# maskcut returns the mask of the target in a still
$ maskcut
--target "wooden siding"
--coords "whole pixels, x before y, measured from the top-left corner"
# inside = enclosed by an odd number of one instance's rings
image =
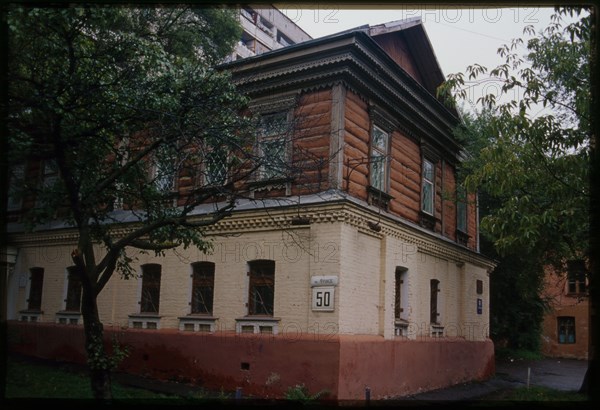
[[[390,195],[394,198],[390,203],[389,209],[393,213],[413,222],[417,222],[419,218],[421,189],[421,169],[420,150],[418,145],[414,140],[399,132],[395,131],[392,135],[391,150],[392,159],[390,165]]]
[[[425,86],[422,78],[418,70],[415,62],[410,52],[404,36],[397,33],[391,33],[379,35],[373,38],[386,52],[395,62],[399,65],[412,77],[422,85]]]
[[[332,97],[332,90],[328,89],[302,94],[294,113],[295,132],[292,151],[293,165],[302,170],[296,181],[292,190],[292,194],[297,195],[325,190],[329,188],[328,184],[331,125]]]
[[[456,241],[457,216],[456,203],[456,185],[455,170],[453,166],[445,162],[444,171],[444,194],[443,207],[444,211],[443,216],[443,235]]]
[[[348,91],[346,96],[345,119],[344,152],[344,169],[343,173],[344,181],[343,187],[350,194],[363,200],[367,200],[367,193],[366,188],[369,184],[369,170],[367,159],[369,154],[370,122],[367,104],[354,92]]]

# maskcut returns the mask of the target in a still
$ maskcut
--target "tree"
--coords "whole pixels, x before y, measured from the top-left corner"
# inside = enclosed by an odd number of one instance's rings
[[[532,269],[525,269],[524,274],[543,274],[541,267],[553,265],[565,272],[568,260],[585,260],[590,266],[594,256],[590,251],[590,166],[594,153],[591,112],[591,54],[593,10],[573,8],[557,8],[548,27],[538,34],[530,27],[525,27],[524,34],[532,36],[526,43],[527,55],[520,57],[519,47],[525,44],[523,39],[517,39],[497,51],[506,62],[488,72],[500,86],[500,93],[483,95],[477,102],[482,107],[459,133],[469,146],[470,159],[463,165],[464,183],[468,190],[478,190],[488,201],[481,220],[482,233],[489,239],[500,257],[525,260]],[[471,83],[465,80],[464,73],[452,74],[440,90],[454,100],[466,100]],[[487,68],[475,63],[467,68],[468,78],[476,83],[488,74]],[[589,275],[591,288],[595,283]]]
[[[203,228],[227,216],[235,206],[236,198],[243,194],[241,180],[267,166],[253,151],[253,119],[242,114],[248,101],[238,94],[227,73],[213,69],[231,50],[241,34],[236,11],[218,8],[166,7],[114,7],[14,8],[6,10],[8,29],[8,163],[13,171],[27,161],[36,160],[43,168],[44,181],[24,179],[20,188],[9,195],[34,200],[35,204],[23,218],[28,230],[58,218],[78,232],[78,243],[71,256],[82,287],[82,313],[92,390],[96,398],[110,399],[110,370],[114,363],[103,343],[103,327],[98,314],[97,297],[116,271],[127,278],[134,274],[127,250],[133,248],[161,255],[166,249],[193,246],[207,252],[212,244],[203,235]],[[131,221],[121,233],[114,230],[115,225],[123,227],[124,214]],[[198,205],[211,205],[208,212],[196,214]],[[99,243],[106,249],[101,257],[95,247]],[[13,180],[23,176],[13,172]]]

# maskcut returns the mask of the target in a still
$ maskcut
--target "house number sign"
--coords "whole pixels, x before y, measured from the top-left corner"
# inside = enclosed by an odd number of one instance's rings
[[[338,276],[311,276],[312,298],[312,311],[334,311],[334,293],[335,287],[338,283]]]

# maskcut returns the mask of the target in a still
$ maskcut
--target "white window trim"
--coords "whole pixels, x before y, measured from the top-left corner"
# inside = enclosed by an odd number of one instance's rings
[[[57,324],[74,325],[78,325],[82,324],[81,317],[82,319],[81,313],[75,312],[67,312],[63,310],[63,311],[58,312],[57,311],[55,315]],[[70,323],[72,319],[76,319],[76,323]],[[63,320],[67,323],[61,323],[61,320]]]
[[[155,325],[156,330],[160,329],[160,324],[161,316],[153,314],[146,314],[140,313],[142,314],[134,314],[128,315],[128,327],[135,330],[134,323],[141,322],[142,326],[141,329],[148,329],[148,323],[154,323]]]
[[[436,186],[435,188],[436,168],[436,163],[423,156],[421,170],[422,174],[421,179],[421,211],[428,215],[434,216],[435,212],[435,194]],[[431,195],[431,212],[425,210],[424,193],[424,188],[426,183],[431,185],[432,194]],[[433,171],[433,178],[434,179],[430,180],[425,177],[425,164],[428,163],[432,165]]]
[[[272,327],[272,333],[264,333],[267,334],[277,335],[279,330],[279,318],[268,318],[248,317],[246,318],[236,318],[236,333],[242,334],[242,327],[249,326],[253,327],[253,334],[261,334],[260,329],[262,327]]]
[[[193,332],[202,332],[200,329],[200,325],[209,325],[210,329],[208,333],[214,333],[216,329],[216,317],[200,315],[190,315],[183,317],[179,317],[179,331],[187,331],[185,325],[193,324]]]
[[[382,128],[374,124],[372,124],[371,141],[369,149],[370,150],[369,155],[369,184],[374,188],[383,192],[388,192],[390,183],[389,172],[390,133],[386,131]],[[383,162],[383,168],[382,166],[383,173],[382,177],[383,183],[382,187],[375,186],[373,179],[373,166],[374,150],[382,154]],[[385,151],[382,152],[380,148],[377,147],[373,144],[374,140],[373,136],[376,129],[385,135]]]
[[[259,157],[264,157],[264,154],[262,150],[262,143],[265,141],[269,141],[283,139],[284,141],[284,145],[285,163],[289,165],[292,158],[292,142],[291,138],[287,138],[289,133],[283,135],[279,134],[272,136],[264,136],[261,131],[257,136],[257,141],[256,152]],[[292,110],[288,109],[283,109],[278,111],[261,113],[261,122],[263,117],[281,114],[286,116],[286,124],[291,127],[292,126],[293,114]],[[269,177],[265,175],[266,171],[264,165],[262,163],[257,171],[257,181],[267,181],[270,179],[276,179],[279,177]]]

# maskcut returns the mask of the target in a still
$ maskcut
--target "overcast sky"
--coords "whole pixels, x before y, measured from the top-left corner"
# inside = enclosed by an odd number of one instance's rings
[[[497,54],[497,49],[504,44],[510,44],[512,39],[522,37],[525,26],[533,25],[538,31],[546,27],[553,12],[553,7],[505,8],[475,8],[453,9],[438,7],[415,9],[401,3],[395,8],[387,3],[384,9],[371,8],[353,9],[343,5],[322,6],[311,9],[300,9],[294,4],[277,4],[278,8],[310,35],[315,38],[367,24],[372,25],[414,17],[421,17],[426,31],[444,75],[465,71],[466,67],[475,63],[481,64],[491,69],[504,62]],[[524,46],[519,51],[523,54],[526,50]],[[487,87],[495,87],[492,83]]]

